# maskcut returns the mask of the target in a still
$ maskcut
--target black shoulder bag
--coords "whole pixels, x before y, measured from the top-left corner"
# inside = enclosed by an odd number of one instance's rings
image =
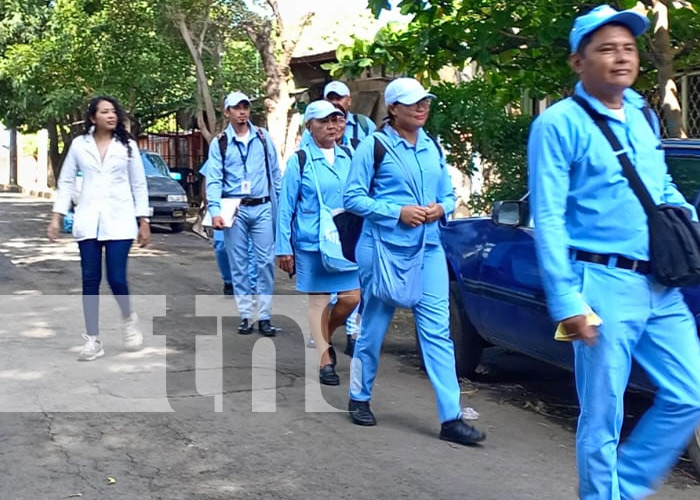
[[[572,96],[572,99],[588,113],[610,143],[622,167],[623,172],[635,194],[639,199],[647,215],[649,236],[651,271],[656,280],[663,285],[674,287],[700,285],[700,225],[692,221],[689,211],[683,207],[667,204],[656,205],[617,138],[611,129],[605,116],[597,112],[581,96]]]

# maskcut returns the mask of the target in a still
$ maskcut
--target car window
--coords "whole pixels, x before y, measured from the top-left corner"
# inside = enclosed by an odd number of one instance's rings
[[[152,153],[143,153],[142,158],[145,172],[147,176],[156,177],[169,177],[169,170],[166,164],[160,155]]]
[[[674,156],[666,156],[666,162],[670,173],[674,182],[687,201],[694,204],[700,188],[700,156]]]

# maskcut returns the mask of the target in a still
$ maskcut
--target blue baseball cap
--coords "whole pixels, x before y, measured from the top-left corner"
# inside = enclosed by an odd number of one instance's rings
[[[344,113],[338,109],[331,103],[325,100],[317,100],[310,103],[306,108],[304,117],[305,119],[305,123],[307,123],[314,119],[324,119],[331,115],[344,116]]]
[[[385,89],[384,94],[386,106],[398,103],[406,105],[411,105],[426,98],[435,98],[435,95],[427,92],[420,83],[415,78],[402,77],[394,80],[389,83]]]
[[[603,4],[593,9],[587,13],[576,18],[572,29],[569,36],[571,51],[573,53],[577,52],[580,42],[585,36],[603,26],[612,22],[619,23],[627,27],[632,33],[636,37],[646,31],[649,27],[650,23],[647,17],[639,13],[632,10],[617,11],[609,5]]]

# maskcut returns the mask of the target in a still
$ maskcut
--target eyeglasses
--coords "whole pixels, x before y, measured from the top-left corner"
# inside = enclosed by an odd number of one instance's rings
[[[415,103],[410,105],[399,103],[396,103],[413,110],[426,110],[430,109],[431,105],[432,99],[428,97],[421,100]]]

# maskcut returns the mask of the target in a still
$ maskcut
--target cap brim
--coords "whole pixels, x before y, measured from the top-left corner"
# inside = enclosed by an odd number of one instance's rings
[[[434,99],[437,97],[434,94],[426,92],[418,97],[417,99],[410,99],[414,102],[402,102],[401,100],[397,101],[398,103],[409,106],[414,104],[427,98]]]
[[[306,120],[306,124],[307,123],[314,119],[318,119],[321,120],[327,118],[331,116],[345,116],[340,110],[336,109],[332,112],[328,112],[330,113],[320,116],[316,116],[310,117]]]
[[[238,105],[243,102],[245,102],[249,104],[251,104],[250,100],[242,99],[234,103],[230,103],[226,105],[226,108],[234,107]]]

